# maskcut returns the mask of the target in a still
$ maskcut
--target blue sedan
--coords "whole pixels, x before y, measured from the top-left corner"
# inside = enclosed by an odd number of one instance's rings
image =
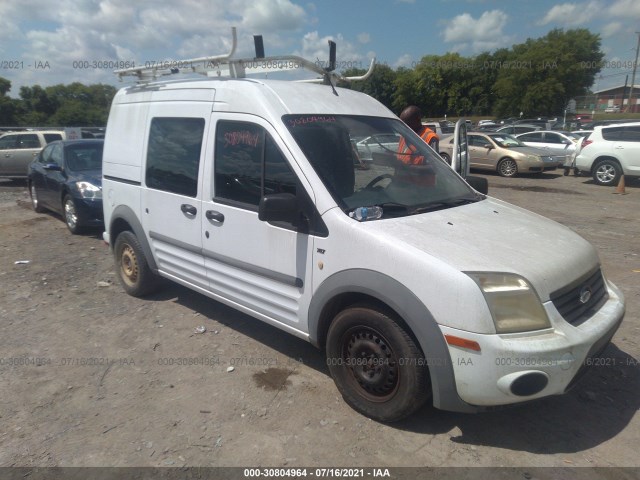
[[[85,140],[61,141],[52,142],[45,147],[29,166],[28,175],[28,186],[33,208],[37,212],[42,212],[46,209],[56,212],[62,215],[69,230],[74,234],[80,233],[85,227],[97,227],[103,225],[103,217],[101,175],[104,140]]]

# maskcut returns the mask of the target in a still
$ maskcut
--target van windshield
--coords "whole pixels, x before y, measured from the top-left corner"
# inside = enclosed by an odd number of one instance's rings
[[[284,115],[283,121],[315,170],[340,207],[351,216],[360,208],[376,207],[382,218],[395,217],[454,207],[484,199],[483,195],[478,194],[452,170],[450,166],[410,129],[398,119],[362,116],[329,115],[309,115]]]

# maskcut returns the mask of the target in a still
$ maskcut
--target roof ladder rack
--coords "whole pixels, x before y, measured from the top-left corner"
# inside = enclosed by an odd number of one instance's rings
[[[296,70],[302,68],[320,75],[319,78],[298,81],[305,82],[330,84],[334,87],[338,81],[359,81],[367,79],[372,73],[375,65],[375,57],[371,62],[369,69],[364,75],[353,77],[344,77],[334,72],[336,61],[336,43],[329,40],[330,54],[329,67],[323,68],[318,64],[294,55],[273,56],[269,57],[265,56],[262,36],[254,36],[254,41],[256,56],[253,58],[233,59],[237,44],[237,35],[236,28],[232,26],[232,44],[230,52],[226,54],[176,61],[161,62],[150,66],[128,68],[114,71],[121,81],[125,77],[132,76],[137,78],[137,83],[147,83],[164,76],[196,73],[212,77],[244,78],[248,75]]]

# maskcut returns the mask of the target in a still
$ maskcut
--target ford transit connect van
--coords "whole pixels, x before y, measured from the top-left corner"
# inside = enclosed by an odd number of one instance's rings
[[[335,86],[334,74],[325,72],[325,84],[249,79],[237,74],[196,80],[147,82],[121,89],[114,98],[106,133],[103,169],[105,239],[113,250],[118,277],[127,293],[140,297],[154,290],[158,276],[170,279],[325,349],[328,367],[342,396],[354,409],[382,422],[406,417],[428,402],[441,409],[470,412],[566,392],[582,374],[589,359],[605,349],[623,319],[625,305],[620,291],[604,277],[595,248],[568,228],[476,191],[462,178],[467,172],[464,125],[459,130],[455,153],[460,176],[388,109],[367,95]],[[403,151],[381,147],[362,163],[356,140],[381,135],[402,136],[408,148]],[[230,73],[246,66],[229,59],[222,61]],[[492,248],[508,236],[517,247]],[[550,250],[546,244],[549,238],[568,247]],[[133,71],[139,79],[158,72]]]

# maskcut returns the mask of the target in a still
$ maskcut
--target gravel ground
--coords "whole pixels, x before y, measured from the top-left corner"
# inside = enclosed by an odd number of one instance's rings
[[[127,296],[115,281],[113,261],[98,232],[72,237],[58,216],[32,212],[24,182],[0,181],[0,308],[1,388],[0,466],[432,466],[533,466],[578,467],[639,466],[640,422],[637,415],[640,387],[639,357],[640,305],[640,182],[627,182],[627,195],[612,195],[612,189],[594,185],[591,180],[548,173],[537,177],[506,179],[488,174],[490,194],[563,223],[593,243],[599,251],[606,276],[621,288],[627,299],[627,317],[605,353],[606,364],[595,367],[571,393],[512,408],[474,415],[441,412],[428,407],[402,423],[383,426],[356,413],[344,403],[329,376],[322,353],[308,344],[180,286],[170,284],[153,297],[138,299]],[[198,326],[206,327],[205,334],[194,333]],[[23,364],[9,363],[18,357]]]

